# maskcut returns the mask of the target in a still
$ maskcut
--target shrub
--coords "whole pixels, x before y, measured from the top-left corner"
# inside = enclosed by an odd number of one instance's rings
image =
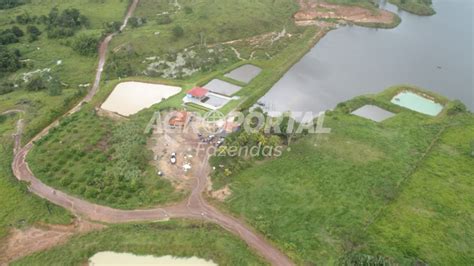
[[[27,13],[22,13],[24,14],[21,14],[17,16],[16,17],[16,22],[19,24],[25,25],[26,24],[33,22],[33,18]]]
[[[182,38],[180,37],[184,36],[184,29],[180,26],[179,25],[175,26],[172,30],[173,36],[177,38]]]
[[[23,30],[21,30],[18,26],[14,26],[11,28],[11,32],[14,34],[15,34],[16,37],[20,37],[24,36],[24,34]]]
[[[19,40],[17,36],[13,33],[11,29],[8,29],[1,32],[0,33],[0,45],[5,45],[19,42]]]
[[[80,35],[74,42],[72,47],[74,51],[78,52],[80,55],[87,56],[91,56],[97,54],[97,52],[99,40],[97,37],[89,35]]]
[[[7,83],[1,83],[0,86],[0,95],[6,94],[11,92],[14,91],[15,87],[16,86],[12,83],[5,82]]]
[[[32,42],[38,40],[39,36],[43,33],[35,26],[30,25],[27,27],[27,31],[29,35],[29,41]]]
[[[21,68],[22,65],[20,61],[20,52],[17,50],[12,51],[7,49],[7,47],[3,46],[0,45],[0,76],[4,73],[9,72],[13,72]]]
[[[122,24],[122,23],[118,21],[113,21],[115,22],[110,22],[104,23],[104,28],[105,34],[110,33],[117,32],[119,31]]]
[[[62,83],[55,79],[49,82],[48,89],[48,94],[51,96],[57,96],[62,94]]]
[[[159,16],[157,20],[157,24],[160,25],[164,25],[172,23],[172,19],[171,19],[170,15],[166,14]]]
[[[26,2],[23,0],[0,0],[0,9],[7,9],[22,5]]]
[[[459,113],[463,113],[467,111],[467,109],[465,105],[459,100],[457,100],[450,102],[447,106],[447,114],[451,116],[451,115],[455,115]]]
[[[83,27],[87,27],[89,24],[88,18],[83,15],[81,15],[79,10],[74,8],[70,9],[66,9],[61,12],[56,8],[52,8],[47,18],[44,19],[47,25],[48,38],[59,38],[73,36],[75,32]]]
[[[187,14],[192,14],[193,13],[193,9],[191,7],[187,6],[184,7],[184,12]]]
[[[39,91],[41,90],[46,89],[46,83],[42,77],[40,76],[34,76],[26,85],[26,89],[29,91]]]
[[[128,22],[132,28],[136,28],[141,26],[145,24],[146,24],[147,21],[146,18],[131,17]]]

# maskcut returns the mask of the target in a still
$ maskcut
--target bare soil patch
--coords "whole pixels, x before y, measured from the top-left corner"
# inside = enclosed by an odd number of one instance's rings
[[[57,225],[39,224],[24,230],[18,229],[13,229],[10,234],[6,239],[5,243],[0,246],[0,265],[8,265],[8,263],[15,260],[32,254],[36,252],[42,251],[64,243],[75,234],[84,233],[104,228],[105,226],[100,224],[82,220],[76,220],[72,225]]]
[[[211,197],[216,199],[220,201],[225,201],[230,195],[231,197],[232,192],[229,186],[227,184],[224,188],[214,191],[211,192]]]
[[[199,167],[204,159],[197,149],[197,143],[199,143],[199,136],[191,130],[191,125],[189,124],[187,126],[189,130],[182,130],[182,128],[174,128],[169,127],[164,130],[164,133],[154,133],[148,142],[148,147],[153,153],[154,159],[151,164],[155,167],[157,172],[161,172],[162,177],[170,181],[177,190],[185,191],[189,191],[191,188]],[[171,161],[171,156],[174,152],[176,155],[176,162],[174,165]],[[190,123],[196,123],[195,121]]]
[[[358,6],[354,6],[330,4],[322,1],[314,0],[297,0],[300,5],[300,10],[294,16],[296,23],[300,25],[309,24],[311,21],[323,19],[334,19],[354,23],[377,23],[391,25],[396,18],[395,14],[385,10],[372,10]]]

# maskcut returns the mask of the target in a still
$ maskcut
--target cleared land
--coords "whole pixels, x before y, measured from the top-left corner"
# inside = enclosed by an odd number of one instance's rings
[[[113,91],[102,105],[101,108],[125,116],[129,116],[160,102],[174,95],[178,94],[181,90],[181,88],[177,87],[158,84],[154,84],[137,82],[124,82],[117,85]]]

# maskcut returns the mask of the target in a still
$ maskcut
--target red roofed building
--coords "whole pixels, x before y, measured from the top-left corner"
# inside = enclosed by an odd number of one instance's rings
[[[209,91],[207,89],[200,87],[195,87],[187,92],[187,96],[193,98],[201,100],[204,98],[205,98]]]
[[[173,127],[185,127],[188,122],[188,113],[185,111],[178,111],[174,112],[170,120],[169,121],[169,125]]]

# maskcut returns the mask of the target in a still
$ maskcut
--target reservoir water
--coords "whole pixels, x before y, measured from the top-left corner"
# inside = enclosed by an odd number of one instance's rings
[[[461,99],[472,111],[474,109],[473,62],[473,12],[474,0],[433,0],[433,6],[438,14],[428,17],[418,16],[399,10],[396,6],[383,2],[380,7],[396,13],[402,18],[402,22],[396,29],[373,29],[355,26],[342,27],[329,33],[307,54],[285,74],[283,78],[259,101],[265,103],[267,111],[293,111],[318,113],[335,107],[338,103],[363,94],[379,92],[388,87],[399,84],[409,84],[428,89],[452,99]]]

